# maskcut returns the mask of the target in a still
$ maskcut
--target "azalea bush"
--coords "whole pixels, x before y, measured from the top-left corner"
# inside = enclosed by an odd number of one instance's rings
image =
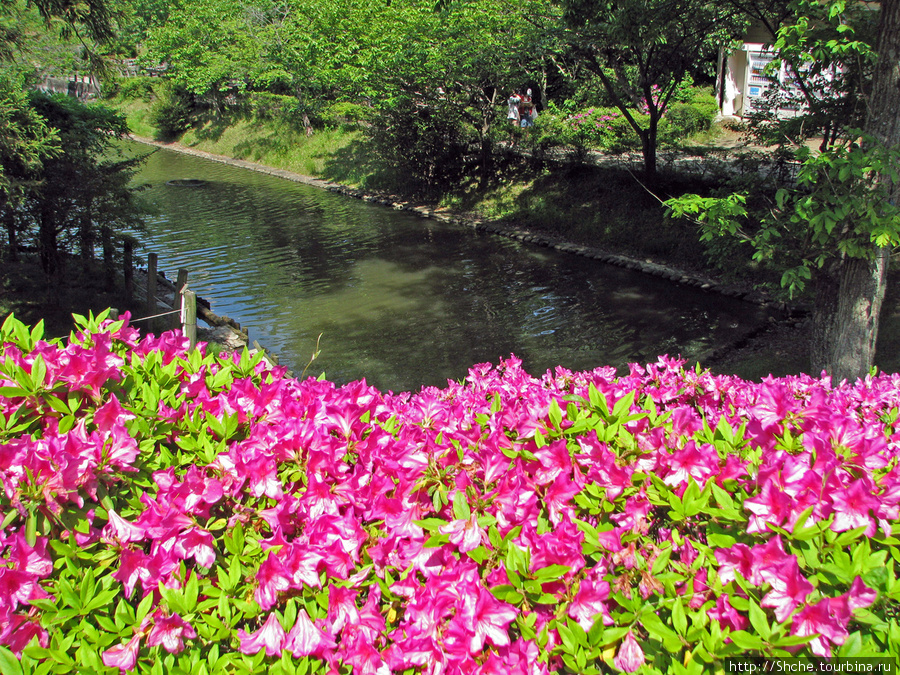
[[[576,373],[560,368],[535,379],[514,358],[473,367],[465,381],[414,393],[384,394],[360,381],[340,387],[314,379],[299,381],[247,354],[231,357],[187,350],[187,340],[173,332],[142,339],[124,322],[86,318],[65,345],[9,318],[0,330],[0,472],[4,506],[0,534],[0,671],[7,673],[250,673],[465,674],[644,672],[696,673],[719,668],[730,656],[897,657],[900,652],[898,548],[900,375],[881,375],[847,386],[805,376],[753,383],[694,369],[666,357],[618,378],[611,367]]]
[[[590,107],[571,110],[557,108],[551,103],[546,110],[541,113],[535,122],[536,142],[548,146],[559,146],[571,148],[577,155],[583,156],[590,150],[619,152],[634,145],[633,131],[619,110],[613,107]],[[642,113],[634,112],[641,120],[646,116]]]

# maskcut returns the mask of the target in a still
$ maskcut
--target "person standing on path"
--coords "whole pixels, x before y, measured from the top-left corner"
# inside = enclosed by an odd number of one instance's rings
[[[529,89],[526,95],[521,98],[518,108],[520,122],[520,126],[523,128],[533,126],[532,116],[533,104],[531,97],[531,90]]]
[[[518,127],[520,122],[519,108],[522,98],[517,92],[513,91],[508,100],[508,114],[507,118],[511,121],[514,127]]]

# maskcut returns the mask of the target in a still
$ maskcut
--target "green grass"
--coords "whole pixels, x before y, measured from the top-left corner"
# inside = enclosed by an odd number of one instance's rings
[[[353,143],[360,140],[361,131],[340,128],[320,130],[310,136],[284,123],[254,120],[243,118],[228,124],[220,120],[211,119],[199,126],[188,130],[179,141],[184,145],[205,151],[260,163],[273,167],[292,171],[306,175],[324,177],[329,163],[335,155]]]
[[[136,135],[151,138],[155,137],[156,133],[156,129],[148,120],[150,109],[150,104],[140,100],[131,100],[125,101],[113,99],[105,102],[106,104],[125,115],[129,129]]]
[[[351,125],[318,130],[310,136],[288,123],[276,120],[262,120],[246,117],[218,117],[210,115],[199,124],[185,132],[177,141],[186,146],[212,153],[255,162],[271,167],[354,186],[393,185],[390,167],[379,166],[361,130]],[[125,114],[131,133],[149,138],[158,138],[157,130],[148,122],[151,102],[142,100],[125,100],[114,98],[106,103]]]

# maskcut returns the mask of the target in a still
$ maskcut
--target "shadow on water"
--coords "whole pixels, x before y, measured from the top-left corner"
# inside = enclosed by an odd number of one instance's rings
[[[191,269],[191,288],[211,301],[215,312],[229,315],[250,328],[250,334],[296,372],[303,370],[321,337],[321,354],[312,368],[339,383],[364,378],[383,389],[412,390],[464,377],[471,365],[516,354],[534,375],[559,365],[576,370],[654,360],[661,353],[693,357],[729,341],[765,319],[762,309],[585,259],[456,226],[430,221],[265,175],[162,150],[150,157],[136,180],[152,184],[145,194],[160,214],[150,221],[146,248],[159,254],[161,268],[172,274],[181,266]],[[166,184],[169,180],[207,180],[203,189],[186,189]]]

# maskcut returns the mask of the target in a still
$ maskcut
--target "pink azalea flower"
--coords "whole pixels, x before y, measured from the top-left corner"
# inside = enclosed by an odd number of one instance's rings
[[[243,629],[238,629],[239,649],[243,654],[256,655],[260,650],[265,649],[267,656],[277,656],[281,654],[286,642],[286,634],[276,615],[273,611],[268,617],[264,624],[258,630],[251,634],[247,634]]]
[[[467,552],[476,548],[481,545],[483,533],[477,522],[477,516],[473,513],[468,519],[462,520],[454,520],[447,524],[439,527],[439,531],[443,534],[449,535],[451,542],[459,547],[460,552]]]
[[[709,616],[718,621],[722,628],[729,628],[733,631],[746,629],[749,625],[748,618],[740,614],[730,603],[726,593],[717,598],[715,606],[708,611]]]
[[[249,487],[252,495],[258,497],[265,495],[273,499],[280,499],[283,495],[282,485],[277,476],[277,468],[273,459],[263,454],[257,454],[249,459],[245,459],[242,470],[249,479]]]
[[[33,548],[28,544],[24,533],[21,529],[15,536],[9,550],[9,560],[15,569],[40,577],[45,577],[51,574],[53,569],[53,564],[47,553],[48,540],[44,537],[38,537]]]
[[[120,517],[113,509],[108,510],[108,523],[103,529],[101,536],[109,541],[115,541],[124,544],[131,542],[141,541],[146,537],[146,533],[145,529]]]
[[[616,668],[624,672],[636,672],[645,661],[645,656],[639,644],[635,639],[632,631],[628,631],[613,661]]]
[[[507,626],[518,616],[518,610],[513,606],[497,599],[488,591],[482,587],[478,591],[478,598],[474,607],[469,611],[463,610],[463,622],[471,637],[468,646],[470,654],[476,654],[481,651],[486,641],[496,646],[508,645],[510,641]]]
[[[183,639],[193,639],[197,637],[196,633],[190,624],[185,621],[177,614],[166,615],[158,609],[154,617],[154,624],[147,636],[147,646],[162,645],[169,653],[180,653],[184,648]]]
[[[122,672],[133,670],[136,666],[140,645],[141,636],[138,634],[126,643],[121,643],[105,651],[102,655],[103,664],[109,667],[118,667]]]
[[[268,610],[276,603],[279,592],[288,590],[291,586],[291,576],[284,567],[277,554],[271,550],[266,559],[260,566],[256,576],[258,585],[254,593],[255,600],[263,610]]]
[[[871,512],[877,510],[880,501],[872,495],[873,488],[870,480],[856,479],[848,487],[836,490],[831,495],[835,516],[830,528],[836,533],[861,527],[867,527],[865,532],[867,536],[872,536],[875,532],[877,526]]]
[[[147,581],[151,579],[150,565],[151,557],[146,555],[143,551],[136,551],[129,549],[124,549],[120,555],[120,560],[119,569],[111,575],[125,586],[126,597],[130,597],[138,580]]]
[[[354,675],[391,675],[391,669],[382,657],[378,650],[359,633],[356,633],[342,640],[339,655],[345,663],[352,667]]]
[[[14,610],[18,605],[28,605],[31,599],[45,599],[49,597],[39,584],[39,578],[33,574],[15,569],[0,567],[0,603],[9,604],[10,609]]]
[[[208,568],[212,567],[216,560],[213,536],[208,532],[200,528],[194,527],[178,536],[173,551],[184,559],[193,557],[198,565]]]
[[[747,529],[748,533],[762,533],[767,531],[769,523],[780,527],[784,525],[794,513],[794,507],[792,498],[774,483],[773,479],[766,481],[758,495],[745,500],[744,507],[752,513]]]
[[[796,608],[805,602],[807,597],[815,588],[801,573],[795,556],[775,569],[765,568],[760,571],[761,578],[773,587],[762,599],[760,606],[774,608],[777,621],[784,622]]]
[[[305,610],[301,609],[298,614],[296,623],[287,634],[284,647],[290,651],[295,658],[306,656],[313,656],[322,657],[324,653],[336,647],[334,639],[314,624]]]
[[[752,571],[748,579],[755,585],[761,585],[766,582],[762,576],[763,570],[776,570],[784,564],[792,561],[796,562],[796,556],[789,555],[785,552],[780,535],[776,535],[763,544],[758,544],[753,547],[751,555],[752,563]]]
[[[876,601],[878,595],[876,591],[866,586],[860,577],[856,577],[852,583],[850,588],[846,595],[848,599],[848,604],[850,611],[860,608],[868,607]]]
[[[21,614],[9,614],[2,623],[2,630],[0,630],[0,644],[6,645],[15,655],[20,656],[23,650],[36,638],[40,646],[46,648],[49,643],[49,637],[47,631],[34,618]]]
[[[580,583],[578,591],[569,606],[568,615],[576,620],[585,631],[589,631],[597,619],[602,619],[605,625],[609,625],[612,621],[604,602],[609,598],[610,588],[609,582],[603,581],[592,582],[588,578]]]
[[[794,616],[790,632],[793,635],[813,637],[809,644],[813,654],[820,657],[831,657],[831,645],[842,645],[849,635],[846,629],[846,623],[835,613],[830,598],[825,598],[814,605],[806,606]]]
[[[329,593],[329,599],[328,618],[332,625],[334,633],[338,632],[346,625],[357,625],[360,621],[359,610],[356,605],[357,590],[341,586],[331,586]]]

